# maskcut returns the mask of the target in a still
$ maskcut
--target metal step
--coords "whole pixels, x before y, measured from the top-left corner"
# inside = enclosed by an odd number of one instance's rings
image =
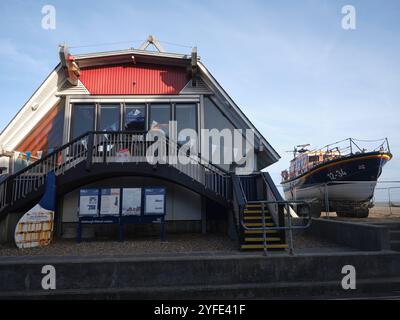
[[[263,242],[264,240],[264,238],[260,237],[247,237],[243,240],[246,242]],[[268,242],[277,242],[281,241],[281,238],[277,237],[267,237],[266,240]]]
[[[392,231],[390,231],[390,240],[395,240],[393,241],[400,240],[400,231],[394,230]]]
[[[261,216],[246,216],[245,215],[244,220],[261,220],[264,218]],[[273,218],[269,216],[265,216],[265,218],[264,216],[265,220],[270,220]]]
[[[245,213],[243,214],[262,214],[262,210],[246,210],[246,208],[243,212]],[[269,211],[268,210],[264,210],[264,214],[269,214]]]
[[[262,227],[265,225],[262,223],[245,223],[245,226],[248,227]],[[266,228],[267,227],[271,227],[275,226],[274,223],[265,223]]]
[[[241,247],[242,250],[263,249],[264,249],[264,245],[262,244],[242,244]],[[289,245],[285,244],[267,244],[266,248],[269,249],[287,249]]]
[[[263,234],[265,232],[267,234],[277,234],[278,232],[278,230],[264,230],[266,231],[260,230],[244,230],[244,234],[248,235],[251,234]]]
[[[246,204],[246,207],[249,208],[261,208],[262,206],[262,204]]]
[[[400,251],[400,240],[393,240],[390,242],[391,248],[391,249],[396,251]]]

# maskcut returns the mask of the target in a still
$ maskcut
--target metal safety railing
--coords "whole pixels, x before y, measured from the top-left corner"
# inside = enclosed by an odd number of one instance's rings
[[[243,229],[251,231],[263,231],[263,246],[264,254],[268,256],[267,235],[267,231],[273,230],[278,231],[288,231],[289,243],[289,254],[293,255],[294,253],[293,231],[296,229],[307,229],[311,224],[312,219],[310,215],[305,216],[296,219],[307,223],[300,225],[293,225],[293,219],[294,219],[290,213],[291,206],[296,205],[308,205],[308,203],[304,201],[250,201],[246,204],[261,204],[262,218],[262,227],[247,227],[243,217],[240,222]],[[266,209],[268,205],[276,205],[279,207],[284,209],[285,220],[287,220],[287,225],[279,226],[275,226],[271,227],[266,225]]]
[[[286,241],[286,232],[289,232],[289,253],[294,255],[293,231],[297,229],[307,229],[311,224],[311,216],[307,215],[302,217],[293,218],[291,213],[294,205],[310,206],[308,202],[302,201],[285,201],[273,182],[271,176],[266,172],[262,172],[258,177],[262,179],[262,184],[257,184],[263,186],[262,190],[257,190],[258,196],[267,200],[249,200],[239,176],[232,175],[232,185],[234,196],[234,211],[236,211],[236,221],[243,230],[256,231],[263,231],[263,253],[268,256],[267,233],[270,230],[279,231],[282,238]],[[261,205],[262,223],[262,227],[251,227],[247,226],[244,217],[244,211],[247,205],[253,204]],[[266,213],[267,209],[276,225],[274,226],[267,226],[266,221]],[[293,224],[293,219],[296,219],[296,225]],[[257,179],[256,175],[252,178]],[[250,177],[245,178],[250,180]]]
[[[229,189],[230,177],[226,172],[198,157],[182,152],[179,145],[163,138],[161,145],[165,145],[165,150],[151,150],[154,141],[148,141],[147,132],[133,132],[96,131],[85,133],[23,169],[9,176],[0,183],[0,212],[8,206],[25,197],[30,193],[37,190],[44,185],[48,173],[53,171],[57,175],[64,174],[70,169],[85,161],[88,171],[93,164],[100,163],[143,163],[155,158],[157,164],[166,164],[176,169],[181,173],[200,183],[206,188],[227,199],[230,197]],[[154,151],[156,155],[160,155],[165,161],[159,161],[159,157],[151,156]]]

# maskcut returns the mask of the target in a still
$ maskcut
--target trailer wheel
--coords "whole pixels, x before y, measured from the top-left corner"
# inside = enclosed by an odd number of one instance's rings
[[[320,206],[315,204],[310,204],[310,206],[304,205],[298,205],[297,208],[297,214],[302,217],[311,216],[309,217],[315,218],[319,218],[321,215],[321,211],[322,211]]]
[[[338,217],[351,218],[367,218],[369,215],[369,209],[367,208],[354,208],[353,210],[349,211],[337,211],[336,213]]]

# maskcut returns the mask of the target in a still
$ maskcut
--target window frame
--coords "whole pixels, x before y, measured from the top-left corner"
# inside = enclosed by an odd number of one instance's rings
[[[70,135],[70,141],[80,136],[81,135],[74,137],[74,131],[73,133],[74,127],[74,125],[76,120],[74,114],[74,110],[77,105],[92,105],[93,107],[93,122],[92,126],[93,130],[96,130],[97,124],[97,105],[95,102],[91,102],[87,101],[89,102],[83,102],[73,103],[72,106],[71,111],[70,130],[69,129]]]
[[[147,119],[148,125],[147,130],[151,130],[151,124],[152,110],[152,106],[157,105],[164,105],[169,107],[169,120],[167,121],[172,121],[173,119],[173,114],[174,104],[170,102],[169,103],[165,102],[157,102],[153,103],[148,103],[148,115]],[[169,132],[169,122],[168,125],[168,130],[167,135]]]
[[[118,121],[119,123],[118,129],[115,131],[122,131],[121,115],[122,109],[122,103],[97,103],[97,116],[96,114],[97,122],[95,127],[95,131],[104,131],[98,127],[101,125],[101,112],[102,106],[111,106],[118,107],[119,113]]]
[[[125,124],[126,116],[127,112],[126,111],[128,107],[132,107],[139,106],[144,108],[144,114],[145,118],[144,125],[144,131],[147,132],[149,127],[148,124],[148,105],[147,103],[143,103],[138,102],[134,103],[123,103],[122,116],[121,129],[122,131],[133,132],[143,132],[141,131],[131,131],[125,130]]]
[[[178,125],[178,122],[176,118],[177,112],[178,107],[179,109],[179,105],[193,105],[195,109],[195,130],[199,138],[200,138],[199,131],[199,107],[198,103],[192,102],[177,102],[179,103],[174,103],[174,107],[173,105],[174,111],[174,116],[173,120],[177,122]],[[177,139],[179,135],[178,127],[177,128]],[[199,142],[200,141],[196,142],[199,143]]]

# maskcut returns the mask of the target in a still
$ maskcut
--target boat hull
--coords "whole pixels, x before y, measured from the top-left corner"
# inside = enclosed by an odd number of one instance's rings
[[[316,167],[296,178],[282,183],[286,199],[290,201],[295,200],[300,200],[318,203],[322,206],[326,207],[326,202],[328,199],[330,208],[334,211],[338,206],[351,203],[357,205],[369,203],[373,196],[377,181],[382,172],[382,168],[391,158],[391,154],[387,153],[373,152],[375,153],[364,153],[330,161],[322,164]]]

